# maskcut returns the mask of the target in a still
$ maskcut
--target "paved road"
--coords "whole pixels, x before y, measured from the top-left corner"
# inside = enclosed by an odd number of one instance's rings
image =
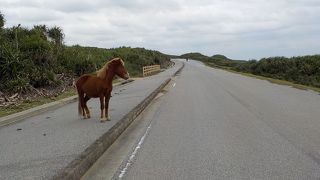
[[[320,179],[320,94],[313,92],[300,90],[285,86],[273,84],[268,82],[231,73],[221,70],[208,68],[194,61],[189,61],[180,75],[176,79],[172,88],[162,97],[161,104],[148,116],[152,122],[141,146],[123,178],[128,180],[135,179],[139,180],[148,179],[278,179]],[[124,160],[122,167],[126,164]]]
[[[126,85],[115,87],[113,91],[113,96],[110,102],[110,110],[111,122],[100,123],[99,113],[100,115],[100,105],[98,99],[91,99],[88,104],[91,110],[92,119],[88,120],[79,119],[77,112],[77,103],[72,103],[53,111],[37,116],[30,118],[16,124],[0,128],[0,179],[48,179],[57,173],[57,171],[63,168],[82,152],[92,143],[109,129],[133,108],[138,104],[168,78],[172,76],[183,63],[177,62],[175,67],[169,69],[157,75],[138,80]]]

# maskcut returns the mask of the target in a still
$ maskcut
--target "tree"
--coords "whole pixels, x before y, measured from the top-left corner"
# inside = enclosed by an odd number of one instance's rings
[[[63,31],[60,27],[56,26],[53,27],[48,30],[48,34],[50,38],[52,38],[57,46],[58,46],[62,45],[64,37]]]
[[[48,29],[46,25],[35,25],[32,30],[36,32],[36,33],[40,33],[43,38],[43,39],[47,40],[48,35],[49,37],[48,30]]]
[[[0,12],[0,28],[4,28],[3,27],[5,23],[4,15]]]

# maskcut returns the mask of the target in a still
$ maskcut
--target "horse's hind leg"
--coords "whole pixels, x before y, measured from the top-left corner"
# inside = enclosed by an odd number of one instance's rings
[[[84,118],[85,115],[84,104],[84,93],[78,90],[79,103],[78,107],[79,113],[80,116],[81,114]]]
[[[84,109],[86,116],[86,118],[90,118],[90,112],[88,107],[87,106],[87,101],[91,98],[89,96],[85,95],[84,100]]]

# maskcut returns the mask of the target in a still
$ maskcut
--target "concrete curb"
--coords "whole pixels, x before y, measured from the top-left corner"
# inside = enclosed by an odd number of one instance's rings
[[[0,118],[0,128],[4,126],[19,122],[27,118],[29,118],[43,113],[48,111],[57,109],[67,104],[77,101],[77,95],[76,95],[56,101],[38,106],[33,108],[27,109],[27,110],[16,113],[3,117]],[[129,83],[135,80],[127,80],[129,81],[125,81],[117,83],[113,85],[114,87],[117,86]]]
[[[179,68],[178,71],[175,72],[173,76],[177,76],[177,74],[179,74],[184,67],[185,65],[185,63],[183,61],[182,67]]]
[[[59,179],[59,180],[63,179],[67,180],[74,179],[80,179],[86,172],[98,159],[112,144],[133,121],[150,103],[156,96],[171,80],[171,78],[168,78],[156,89],[126,115],[110,129],[92,144],[74,160],[70,163],[63,169],[55,175],[52,179]],[[174,76],[181,71],[184,66],[184,62],[183,64],[174,74]]]

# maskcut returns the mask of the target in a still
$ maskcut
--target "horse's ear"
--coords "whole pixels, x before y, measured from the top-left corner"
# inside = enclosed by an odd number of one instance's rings
[[[124,62],[123,59],[119,58],[119,62],[124,66]]]

